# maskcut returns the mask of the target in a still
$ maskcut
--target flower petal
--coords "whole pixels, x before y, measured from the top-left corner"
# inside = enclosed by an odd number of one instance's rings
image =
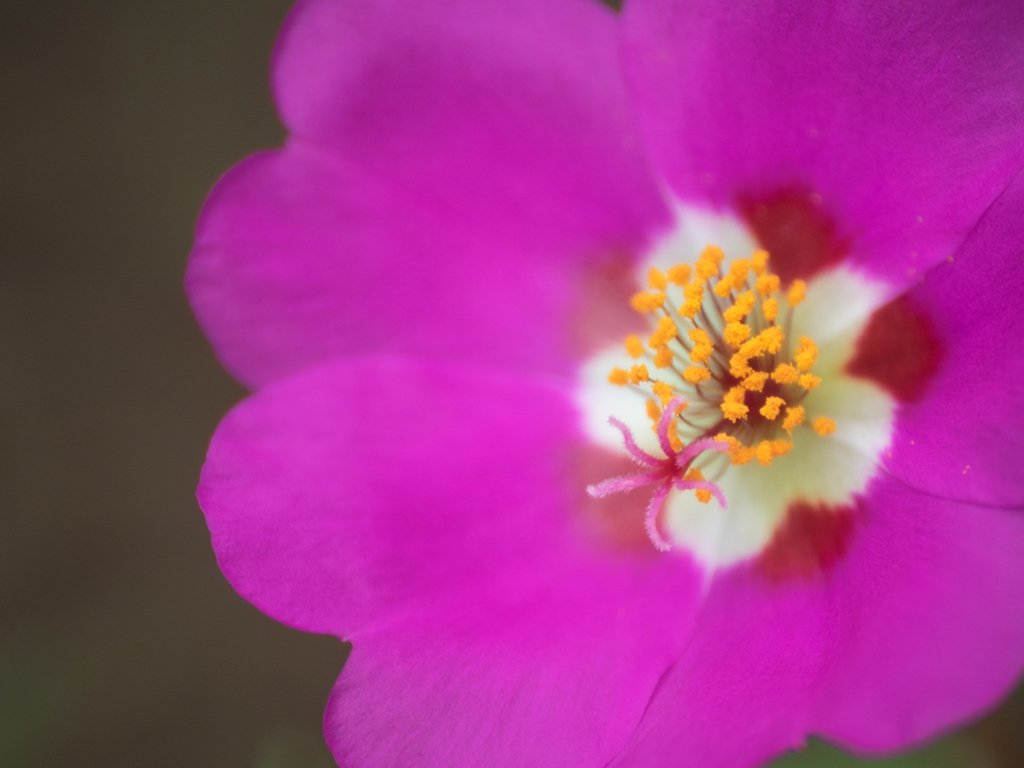
[[[368,3],[309,0],[299,3],[287,21],[274,56],[273,85],[282,116],[294,135],[285,150],[252,158],[234,170],[216,187],[202,213],[187,279],[188,292],[201,322],[226,366],[245,383],[258,386],[335,355],[390,352],[463,359],[545,370],[567,365],[566,316],[579,311],[580,264],[627,274],[634,255],[669,217],[637,139],[618,64],[617,21],[611,11],[589,0],[539,0],[501,4],[466,0],[438,8],[405,0]]]
[[[873,485],[846,558],[812,578],[775,580],[755,563],[723,574],[712,586],[688,649],[659,686],[635,737],[612,766],[714,766],[746,768],[799,745],[810,732],[834,739],[857,751],[889,751],[926,738],[965,719],[1005,695],[1024,666],[1024,622],[1018,609],[1024,599],[1024,514],[977,507],[923,496],[889,478]]]
[[[767,1],[637,0],[626,5],[628,63],[635,81],[641,118],[656,160],[674,190],[685,201],[742,209],[754,218],[755,229],[763,225],[782,245],[795,238],[825,261],[848,257],[896,286],[916,281],[916,273],[954,252],[988,205],[1024,163],[1024,5],[998,1],[963,3],[925,0],[882,5],[868,1],[775,3]],[[786,232],[787,222],[805,229],[803,233]],[[771,220],[758,223],[759,209]]]
[[[588,522],[585,486],[594,480],[568,391],[520,376],[484,374],[471,369],[376,358],[332,362],[266,387],[236,408],[222,423],[212,441],[199,492],[222,570],[238,591],[267,614],[299,628],[351,639],[354,648],[327,715],[330,741],[343,764],[480,765],[489,754],[497,764],[605,765],[636,725],[658,678],[682,649],[699,599],[699,571],[684,557],[657,557],[649,545],[636,553],[609,546]],[[642,539],[642,515],[635,520]]]
[[[909,484],[933,494],[990,505],[1024,505],[1024,477],[1019,469],[1024,450],[1024,335],[1021,330],[1020,297],[1024,291],[1024,174],[1020,174],[993,205],[952,260],[935,267],[906,299],[928,315],[940,344],[940,365],[920,400],[903,406],[896,421],[891,458],[884,461],[889,471]]]

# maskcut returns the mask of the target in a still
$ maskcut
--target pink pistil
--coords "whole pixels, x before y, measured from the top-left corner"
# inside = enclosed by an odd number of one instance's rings
[[[726,506],[724,496],[716,484],[703,480],[686,480],[682,478],[692,460],[704,451],[729,451],[728,443],[707,439],[698,440],[677,452],[671,444],[668,430],[677,411],[686,401],[678,397],[669,402],[663,411],[657,427],[659,442],[667,458],[661,459],[640,449],[627,426],[616,418],[610,418],[608,422],[622,433],[625,446],[631,458],[640,465],[653,470],[632,475],[615,477],[587,487],[588,494],[596,498],[602,498],[615,493],[624,492],[656,483],[660,483],[651,498],[645,514],[645,529],[654,547],[660,551],[667,551],[672,548],[658,530],[657,519],[666,498],[673,486],[680,490],[705,490],[711,492],[722,507]]]

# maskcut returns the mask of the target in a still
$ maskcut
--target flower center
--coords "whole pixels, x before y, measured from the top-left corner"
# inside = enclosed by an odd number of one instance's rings
[[[693,490],[698,502],[707,504],[714,496],[724,505],[722,493],[714,483],[730,465],[745,465],[755,460],[765,468],[791,451],[793,430],[809,428],[823,438],[836,431],[835,421],[821,414],[808,423],[802,400],[823,381],[812,372],[819,348],[809,336],[790,339],[794,310],[806,297],[806,283],[797,279],[783,292],[780,278],[769,270],[770,253],[759,248],[748,258],[735,259],[723,270],[725,254],[717,245],[707,246],[694,264],[676,264],[666,272],[652,266],[647,276],[650,290],[633,295],[632,307],[650,318],[652,331],[645,344],[637,334],[626,337],[625,350],[635,362],[629,369],[615,366],[607,377],[611,384],[632,388],[646,399],[647,412],[666,457],[664,461],[640,450],[626,426],[613,418],[611,423],[622,432],[629,454],[648,471],[626,478],[615,478],[587,489],[598,497],[660,482],[647,511],[647,532],[657,549],[670,548],[657,531],[656,518],[670,489]]]

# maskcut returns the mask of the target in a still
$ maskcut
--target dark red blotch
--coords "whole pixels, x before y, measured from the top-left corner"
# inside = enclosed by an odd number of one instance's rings
[[[756,563],[761,572],[774,580],[798,578],[809,578],[825,572],[838,562],[847,552],[853,536],[856,522],[864,513],[862,502],[858,501],[854,505],[835,507],[823,505],[812,505],[803,501],[796,501],[788,507],[784,521],[776,531],[768,546],[761,554]]]
[[[819,197],[807,190],[791,189],[779,191],[765,196],[740,196],[738,202],[739,210],[761,246],[771,254],[770,269],[780,277],[784,287],[796,279],[807,279],[820,272],[841,262],[849,252],[849,242],[840,236],[833,221],[822,209]]]
[[[922,396],[931,378],[938,369],[941,355],[941,347],[932,321],[925,312],[915,307],[905,294],[876,310],[858,340],[854,355],[844,369],[849,375],[874,381],[902,402],[914,402]]]

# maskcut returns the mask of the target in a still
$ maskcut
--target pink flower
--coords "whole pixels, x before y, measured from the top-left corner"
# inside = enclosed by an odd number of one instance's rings
[[[622,18],[585,0],[454,1],[443,6],[402,0],[303,0],[288,18],[273,59],[273,91],[290,136],[286,146],[242,161],[213,190],[199,223],[186,286],[197,315],[226,367],[256,392],[227,416],[214,436],[198,492],[222,570],[239,593],[282,623],[351,640],[353,650],[328,704],[324,730],[342,766],[753,766],[817,733],[861,752],[894,750],[956,725],[1004,696],[1024,667],[1024,343],[1017,327],[1024,276],[1024,8],[1014,3],[797,3],[630,0]],[[651,292],[635,300],[653,323],[628,308],[648,274]]]

